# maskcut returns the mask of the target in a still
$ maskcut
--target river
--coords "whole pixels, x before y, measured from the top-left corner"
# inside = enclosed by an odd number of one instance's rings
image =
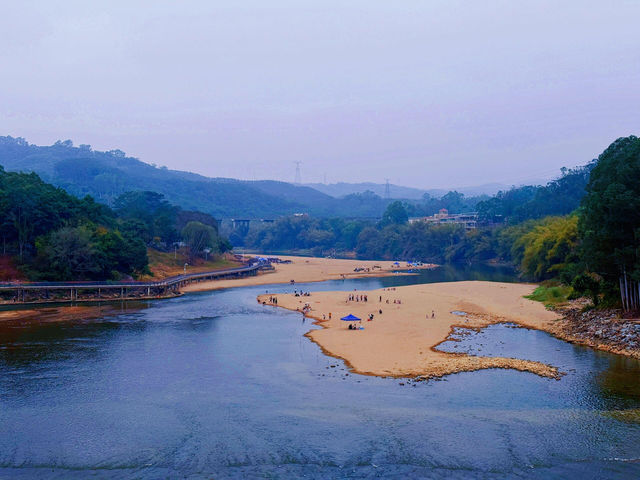
[[[292,287],[285,285],[238,288],[149,302],[143,308],[122,310],[100,320],[33,325],[7,324],[0,327],[0,478],[329,478],[636,478],[640,476],[640,364],[636,361],[565,343],[541,332],[503,325],[493,326],[441,347],[486,355],[504,355],[548,362],[566,373],[559,381],[511,370],[489,370],[457,374],[422,383],[350,374],[341,361],[326,356],[302,334],[314,327],[296,313],[257,304],[256,295],[268,292],[290,292]],[[417,275],[321,282],[302,286],[309,291],[367,289],[421,282],[473,279],[513,280],[507,269],[458,269],[451,267]]]

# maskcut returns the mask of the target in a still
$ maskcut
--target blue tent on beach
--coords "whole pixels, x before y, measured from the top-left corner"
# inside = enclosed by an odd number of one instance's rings
[[[354,322],[361,321],[361,319],[351,314],[341,318],[341,320],[350,322]],[[349,325],[349,329],[363,330],[364,329],[361,325],[359,328],[356,326]]]

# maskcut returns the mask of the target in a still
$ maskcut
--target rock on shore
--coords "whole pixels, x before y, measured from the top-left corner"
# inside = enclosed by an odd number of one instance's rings
[[[564,317],[559,326],[559,334],[576,343],[580,343],[596,347],[610,352],[623,354],[640,359],[640,319],[625,319],[621,310],[617,309],[597,310],[584,311],[580,308],[573,306],[565,309],[562,313]]]

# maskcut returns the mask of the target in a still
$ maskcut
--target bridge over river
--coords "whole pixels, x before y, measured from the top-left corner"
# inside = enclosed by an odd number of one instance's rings
[[[28,283],[14,282],[0,282],[0,296],[3,304],[16,304],[58,302],[93,301],[123,299],[141,299],[167,297],[179,294],[180,288],[190,283],[255,275],[264,265],[256,264],[233,268],[173,276],[154,282],[122,281],[52,282],[32,282]]]

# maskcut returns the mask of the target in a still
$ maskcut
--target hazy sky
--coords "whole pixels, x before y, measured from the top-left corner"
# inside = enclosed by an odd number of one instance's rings
[[[0,26],[0,135],[23,136],[32,143],[47,144],[66,138],[101,149],[118,148],[147,162],[214,176],[294,180],[295,161],[300,159],[303,181],[370,181],[395,183],[424,188],[474,185],[494,181],[510,184],[554,176],[560,167],[587,163],[617,137],[640,133],[640,1],[482,1],[374,0],[134,1],[1,1]]]

